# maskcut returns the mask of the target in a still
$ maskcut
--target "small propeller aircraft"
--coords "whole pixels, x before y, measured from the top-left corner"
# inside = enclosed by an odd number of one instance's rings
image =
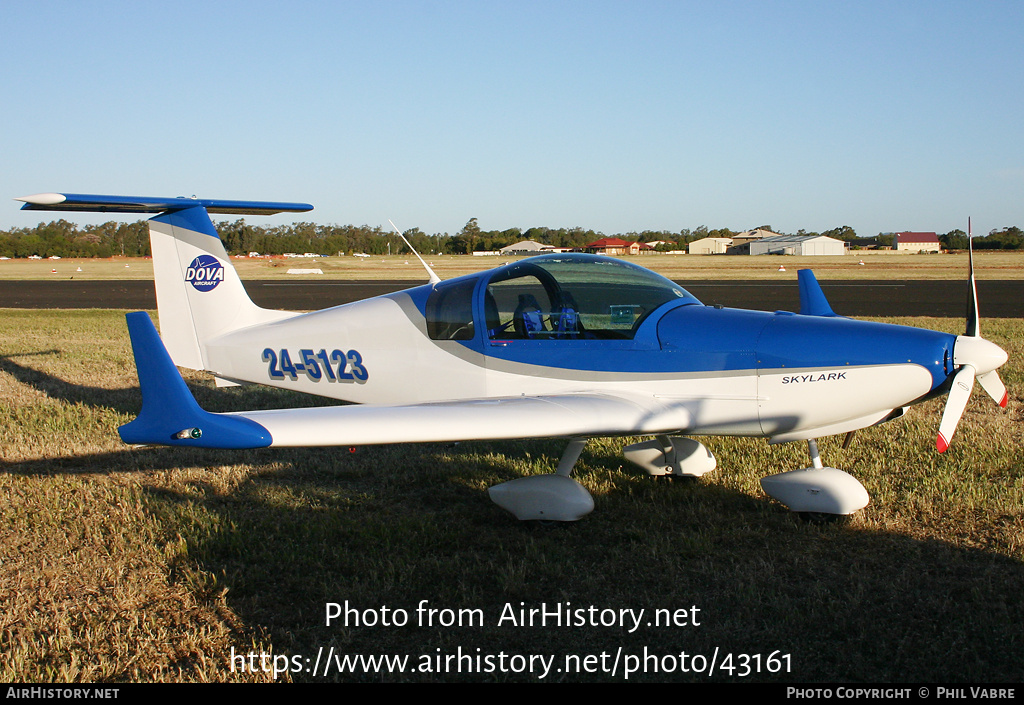
[[[1008,393],[995,370],[1008,360],[1005,351],[980,336],[972,256],[969,275],[967,331],[961,335],[849,319],[834,314],[811,270],[799,271],[800,313],[774,313],[706,306],[671,280],[620,259],[580,254],[548,254],[443,282],[426,266],[430,283],[403,291],[309,313],[262,309],[249,300],[208,214],[269,214],[312,210],[309,204],[62,194],[23,196],[23,209],[157,214],[149,222],[161,335],[145,311],[126,314],[144,403],[138,417],[118,430],[125,443],[232,449],[295,446],[353,446],[371,444],[550,437],[570,439],[554,474],[521,478],[489,488],[490,498],[522,520],[574,521],[593,509],[593,497],[569,475],[589,437],[655,435],[625,448],[624,455],[651,475],[698,477],[714,469],[716,460],[702,444],[682,434],[764,437],[771,443],[806,441],[812,465],[762,479],[764,491],[795,512],[846,516],[869,504],[867,491],[851,474],[822,465],[815,439],[879,424],[901,416],[914,402],[949,393],[937,436],[937,451],[946,451],[976,381],[1003,407]],[[174,365],[211,372],[222,383],[258,383],[348,401],[350,405],[213,414],[200,408]]]

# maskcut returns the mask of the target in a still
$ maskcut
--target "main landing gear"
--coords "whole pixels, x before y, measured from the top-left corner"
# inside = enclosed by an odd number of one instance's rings
[[[564,451],[555,474],[520,478],[491,487],[488,491],[491,500],[523,521],[575,521],[594,509],[594,500],[585,488],[569,476],[588,439],[573,439]],[[714,469],[716,464],[714,457],[702,444],[689,438],[659,436],[654,440],[630,445],[623,450],[624,456],[653,476],[696,478]]]
[[[522,477],[489,488],[488,493],[493,502],[512,513],[521,521],[565,522],[574,521],[591,512],[594,507],[593,498],[585,488],[569,476],[588,439],[573,439],[564,451],[555,474]]]
[[[565,449],[554,474],[523,477],[491,487],[488,491],[491,500],[524,521],[560,522],[575,521],[592,511],[595,504],[590,492],[569,476],[588,439],[572,439]],[[842,470],[823,466],[815,439],[810,439],[807,444],[812,466],[762,478],[761,486],[767,494],[810,521],[821,523],[854,513],[869,503],[868,493],[857,479]],[[662,435],[652,440],[627,446],[623,451],[624,456],[653,477],[698,478],[716,468],[715,457],[699,442],[689,438]]]

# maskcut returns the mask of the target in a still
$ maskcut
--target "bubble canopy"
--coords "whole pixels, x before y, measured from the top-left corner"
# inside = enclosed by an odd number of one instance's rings
[[[632,263],[601,256],[572,253],[545,255],[529,258],[495,269],[469,281],[438,285],[427,306],[428,328],[433,339],[471,339],[481,327],[486,338],[493,340],[540,340],[631,339],[642,322],[655,310],[671,302],[700,304],[698,300],[671,280]],[[474,292],[482,289],[483,325],[472,325],[471,300]]]
[[[676,283],[648,269],[625,261],[604,256],[575,253],[536,256],[495,269],[490,278],[490,284],[515,278],[529,274],[536,274],[536,269],[545,272],[562,288],[578,285],[610,287],[638,291],[659,292],[664,301],[693,297]]]

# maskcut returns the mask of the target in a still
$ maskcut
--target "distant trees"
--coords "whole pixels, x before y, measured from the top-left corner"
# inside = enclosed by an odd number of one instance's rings
[[[1024,247],[1024,231],[1015,226],[1011,226],[998,230],[992,230],[986,238],[976,238],[974,245],[980,249],[997,249],[1016,250]]]
[[[938,236],[941,245],[944,249],[951,250],[959,250],[968,248],[968,241],[967,234],[963,231],[959,229],[954,229],[948,233]]]
[[[144,223],[132,224],[109,222],[99,226],[89,226],[80,230],[77,225],[62,219],[45,223],[41,223],[33,228],[16,228],[9,231],[0,231],[0,256],[13,257],[28,257],[32,255],[68,257],[108,257],[124,249],[128,255],[135,256],[149,253],[148,227]]]
[[[849,241],[857,238],[856,232],[852,227],[845,225],[821,232],[809,231],[801,229],[796,232],[797,236],[825,236],[840,240]]]
[[[451,247],[451,253],[456,254],[470,254],[475,251],[480,238],[481,233],[476,217],[470,219],[462,229],[452,238]]]
[[[855,239],[857,236],[855,231],[851,226],[844,225],[822,232],[821,235],[845,241],[849,241]]]
[[[227,249],[232,255],[253,252],[273,254],[313,252],[326,255],[364,253],[376,255],[406,253],[409,249],[397,234],[380,226],[322,225],[306,222],[275,226],[251,225],[243,219],[214,223]],[[112,221],[99,225],[79,226],[62,219],[31,227],[0,231],[0,257],[27,257],[31,255],[69,257],[149,256],[150,252],[147,222],[121,223]],[[525,229],[483,230],[476,218],[470,218],[460,231],[453,236],[443,233],[428,234],[415,227],[404,232],[405,236],[421,254],[469,254],[475,251],[493,251],[523,240],[533,240],[556,247],[578,249],[607,235],[601,232],[577,227],[555,229],[541,226]],[[628,241],[663,242],[662,250],[685,249],[688,243],[707,237],[732,237],[737,233],[729,228],[712,229],[701,225],[693,229],[635,231],[611,235]],[[986,237],[975,237],[974,247],[978,249],[1024,249],[1024,231],[1015,226],[990,231]],[[940,242],[948,249],[966,249],[966,234],[959,229],[940,236]],[[842,240],[852,240],[857,232],[845,225],[819,233]],[[880,235],[878,239],[882,245],[891,245],[892,235]],[[818,235],[801,229],[797,235]],[[766,224],[759,229],[772,230]]]
[[[989,249],[1012,250],[1024,249],[1024,231],[1017,227],[1013,226],[997,230],[993,229],[986,237],[974,236],[973,248],[981,250]],[[968,236],[963,230],[955,229],[943,235],[939,235],[940,242],[945,249],[964,250],[968,249]]]

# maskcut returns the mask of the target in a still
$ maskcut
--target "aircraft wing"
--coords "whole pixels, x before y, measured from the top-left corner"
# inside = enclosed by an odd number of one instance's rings
[[[144,312],[126,314],[143,396],[143,408],[136,419],[118,429],[125,443],[197,446],[215,448],[249,448],[275,446],[343,446],[406,442],[432,442],[550,437],[575,437],[666,433],[686,429],[691,417],[684,404],[647,397],[599,393],[585,393],[462,400],[408,405],[356,405],[215,414],[202,409],[192,396],[166,351],[149,316]]]
[[[359,405],[249,412],[238,414],[268,430],[275,446],[353,445],[404,442],[425,442],[555,437],[606,436],[626,434],[662,433],[684,429],[689,423],[689,413],[681,406],[645,404],[638,400],[601,393],[578,393],[561,395],[469,400],[394,406]]]

